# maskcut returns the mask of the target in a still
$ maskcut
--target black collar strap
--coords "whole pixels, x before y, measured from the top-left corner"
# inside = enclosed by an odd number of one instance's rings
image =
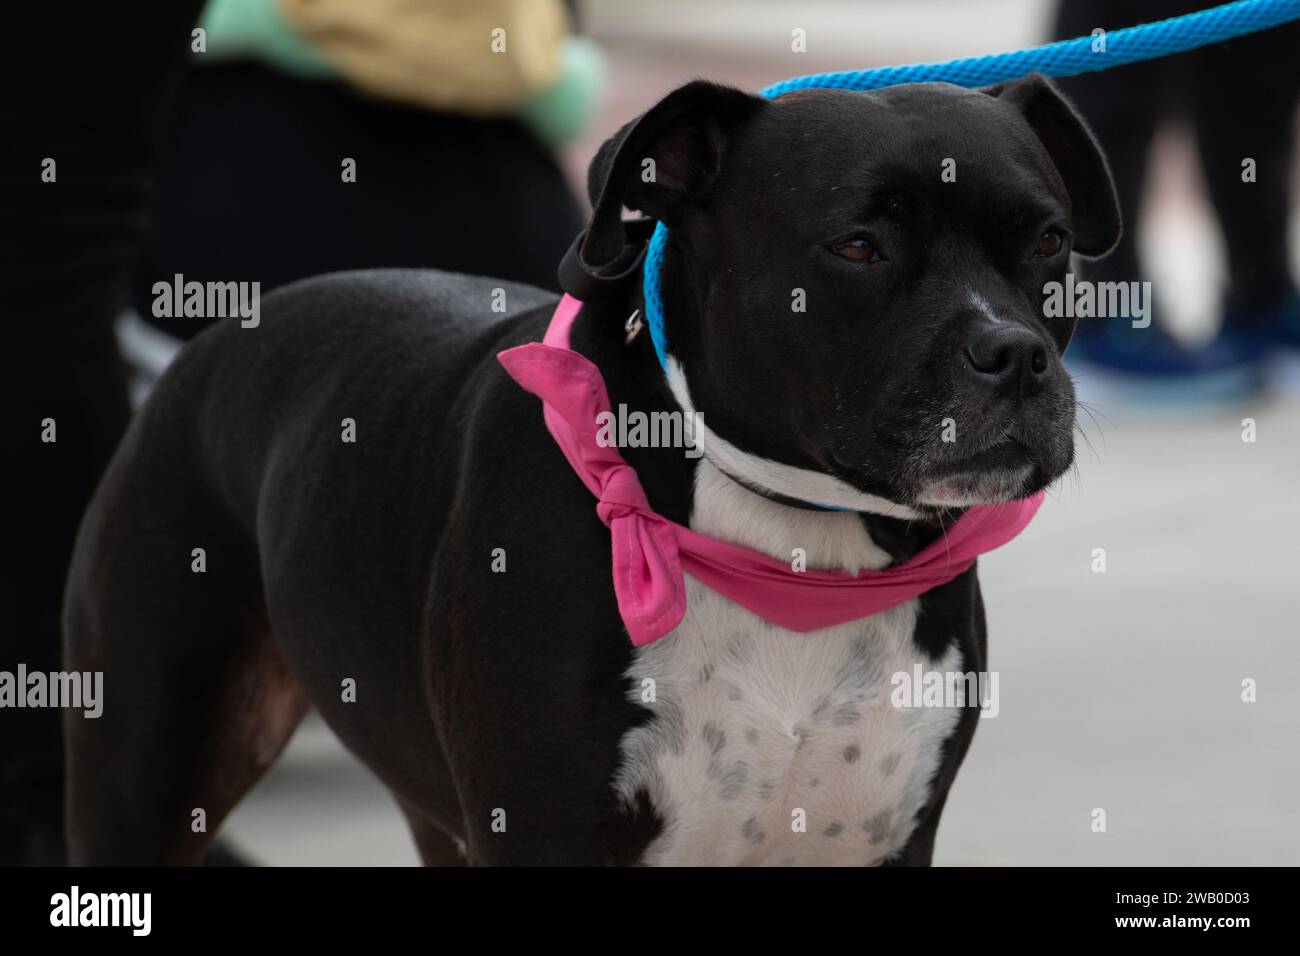
[[[603,301],[615,297],[627,280],[640,275],[649,237],[653,231],[655,221],[650,219],[638,219],[623,222],[624,230],[628,240],[620,254],[614,260],[599,267],[593,267],[583,259],[581,250],[587,234],[585,229],[577,236],[561,261],[558,271],[559,285],[564,292],[583,302]]]

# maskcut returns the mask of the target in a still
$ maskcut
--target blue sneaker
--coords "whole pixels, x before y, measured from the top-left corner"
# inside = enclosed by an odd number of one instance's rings
[[[1230,401],[1257,393],[1266,385],[1266,361],[1273,344],[1258,336],[1224,332],[1202,345],[1184,346],[1167,334],[1157,320],[1142,328],[1135,328],[1128,318],[1081,319],[1066,354],[1069,364],[1080,371],[1105,377],[1108,386],[1117,387],[1138,400],[1186,403]]]
[[[1225,308],[1222,333],[1227,337],[1250,343],[1249,347],[1264,348],[1284,348],[1300,350],[1300,290],[1292,284],[1287,292],[1266,307],[1249,311],[1240,309]]]

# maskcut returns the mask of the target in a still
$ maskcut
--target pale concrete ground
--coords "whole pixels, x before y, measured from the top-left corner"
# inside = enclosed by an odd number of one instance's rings
[[[1296,814],[1300,804],[1300,697],[1294,676],[1300,663],[1300,499],[1300,362],[1293,362],[1285,385],[1273,396],[1206,413],[1136,411],[1080,380],[1101,424],[1083,418],[1092,449],[1081,443],[1078,476],[1065,480],[1021,539],[981,563],[990,627],[990,666],[999,672],[1000,714],[984,721],[951,795],[939,834],[936,861],[943,864],[1294,864],[1300,851]],[[565,157],[576,179],[600,139],[679,82],[702,75],[753,88],[800,73],[990,52],[1044,40],[1049,7],[1032,0],[778,3],[773,0],[614,2],[594,3],[588,24],[610,57],[610,96],[597,128]],[[383,788],[314,720],[304,727],[279,765],[236,812],[225,830],[251,857],[272,864],[412,864],[417,861],[403,821]],[[1220,244],[1177,136],[1158,150],[1159,178],[1148,235],[1153,278],[1191,336],[1208,331],[1220,276]],[[809,54],[789,53],[790,29],[808,30]],[[1241,702],[1241,684],[1247,677],[1258,682],[1258,703]],[[1091,832],[1094,808],[1106,810],[1107,833]],[[1258,441],[1242,442],[1241,422],[1256,419]],[[1105,548],[1107,571],[1092,571],[1096,548]]]

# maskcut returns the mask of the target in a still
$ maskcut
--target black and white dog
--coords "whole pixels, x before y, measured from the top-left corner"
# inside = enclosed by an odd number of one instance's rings
[[[974,732],[978,707],[893,708],[889,676],[910,670],[985,671],[986,637],[976,569],[887,612],[805,635],[781,630],[690,578],[686,616],[675,632],[638,650],[629,645],[612,594],[609,532],[543,424],[540,407],[496,362],[499,350],[541,338],[557,300],[534,289],[430,271],[333,274],[269,296],[256,329],[226,321],[191,342],[161,380],[115,455],[83,522],[67,591],[66,667],[105,673],[102,718],[67,720],[70,846],[75,863],[196,862],[222,819],[275,759],[310,705],[394,793],[428,862],[618,864],[929,863],[941,809]],[[641,249],[620,208],[638,209],[672,227],[662,278],[669,351],[666,376],[646,335],[628,337],[624,324],[641,303],[637,275],[580,313],[572,343],[601,369],[616,407],[703,414],[703,458],[653,446],[623,450],[660,515],[784,560],[801,547],[811,569],[882,569],[928,545],[965,505],[1023,497],[1053,482],[1072,462],[1073,390],[1061,362],[1074,320],[1043,318],[1043,285],[1064,278],[1070,254],[1102,255],[1121,230],[1110,172],[1086,126],[1046,80],[1033,76],[988,90],[926,84],[862,93],[808,90],[771,101],[701,81],[678,89],[603,145],[589,173],[594,213],[579,260],[596,277],[625,273]],[[208,832],[194,833],[195,809],[205,810]]]

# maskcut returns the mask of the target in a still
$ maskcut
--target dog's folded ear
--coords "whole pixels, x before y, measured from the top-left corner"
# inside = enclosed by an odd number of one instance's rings
[[[621,208],[635,209],[672,227],[687,204],[701,200],[720,169],[731,137],[740,126],[769,105],[760,97],[706,81],[695,81],[678,88],[645,113],[626,125],[602,145],[588,169],[588,190],[594,213],[581,252],[583,260],[593,268],[615,261],[624,247]]]
[[[1098,143],[1084,120],[1051,82],[1040,73],[1032,73],[1017,80],[983,88],[983,92],[1010,103],[1017,109],[1040,140],[1059,172],[1071,201],[1075,231],[1074,251],[1090,258],[1103,256],[1113,249],[1123,232],[1117,195],[1108,164]]]

